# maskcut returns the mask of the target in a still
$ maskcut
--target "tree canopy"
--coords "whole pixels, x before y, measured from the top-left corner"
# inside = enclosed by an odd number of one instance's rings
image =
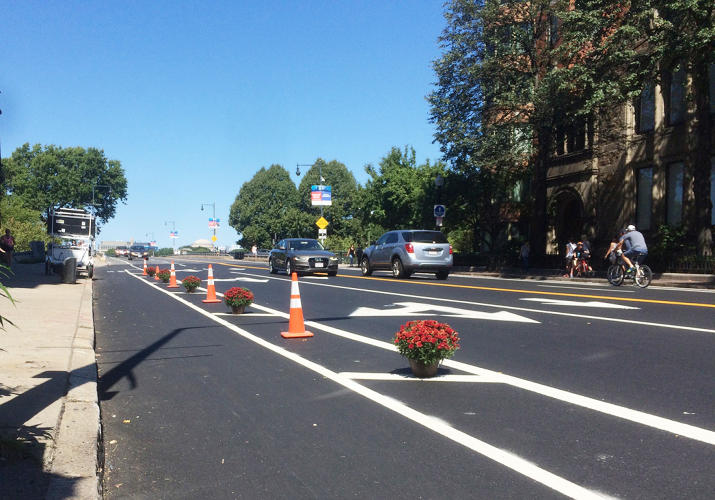
[[[21,198],[26,207],[47,214],[51,208],[68,207],[85,209],[95,214],[102,224],[114,216],[117,203],[127,199],[127,181],[119,160],[108,160],[101,149],[76,147],[63,148],[52,145],[46,146],[36,145],[32,147],[27,143],[14,151],[9,159],[2,162],[5,173],[5,190],[15,197]]]
[[[276,238],[307,235],[311,224],[309,215],[299,209],[299,199],[298,192],[287,170],[281,166],[275,164],[268,168],[262,167],[250,181],[243,184],[230,210],[228,224],[241,234],[240,243],[247,248],[255,244],[260,247],[271,247]]]

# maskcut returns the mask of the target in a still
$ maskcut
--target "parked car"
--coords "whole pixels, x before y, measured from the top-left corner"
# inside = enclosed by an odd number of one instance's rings
[[[453,250],[446,237],[442,232],[431,230],[394,230],[384,234],[373,244],[364,250],[360,262],[362,274],[367,277],[375,270],[391,270],[394,277],[399,278],[406,278],[415,272],[432,272],[436,274],[437,279],[443,280],[447,278],[453,266]]]
[[[330,276],[336,276],[338,269],[338,259],[335,254],[324,249],[319,240],[303,238],[288,238],[278,242],[269,254],[269,271],[274,274],[280,271],[285,271],[289,276],[294,271],[301,274],[320,272],[326,272]]]
[[[129,248],[125,246],[118,246],[114,249],[116,257],[124,256],[128,256],[129,250]]]
[[[141,258],[148,259],[149,254],[147,248],[143,245],[132,245],[129,250],[128,259],[131,260],[136,257],[137,258]]]

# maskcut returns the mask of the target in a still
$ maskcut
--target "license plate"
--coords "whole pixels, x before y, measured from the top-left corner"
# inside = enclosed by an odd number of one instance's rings
[[[439,251],[435,250],[430,250],[429,252],[428,250],[428,255],[432,256],[436,256],[439,255]]]
[[[315,262],[313,267],[320,268],[324,267],[323,263],[321,262]]]

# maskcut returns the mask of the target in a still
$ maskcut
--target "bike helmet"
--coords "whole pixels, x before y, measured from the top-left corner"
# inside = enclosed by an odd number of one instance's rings
[[[635,226],[631,224],[626,227],[626,231],[635,231],[636,229],[636,227]]]

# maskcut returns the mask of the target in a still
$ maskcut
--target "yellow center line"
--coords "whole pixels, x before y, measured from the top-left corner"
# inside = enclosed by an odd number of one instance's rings
[[[619,297],[561,292],[557,292],[530,290],[464,285],[449,283],[445,283],[423,282],[398,280],[409,284],[478,290],[503,292],[538,295],[585,298],[627,302],[647,303],[658,304],[696,307],[715,308],[715,304],[710,304],[650,299],[639,298]],[[399,281],[392,278],[370,277],[341,274],[339,276],[345,278],[359,279],[392,282]],[[223,265],[237,267],[242,267],[252,269],[267,269],[264,267],[258,267],[244,266],[235,264],[223,263]]]

